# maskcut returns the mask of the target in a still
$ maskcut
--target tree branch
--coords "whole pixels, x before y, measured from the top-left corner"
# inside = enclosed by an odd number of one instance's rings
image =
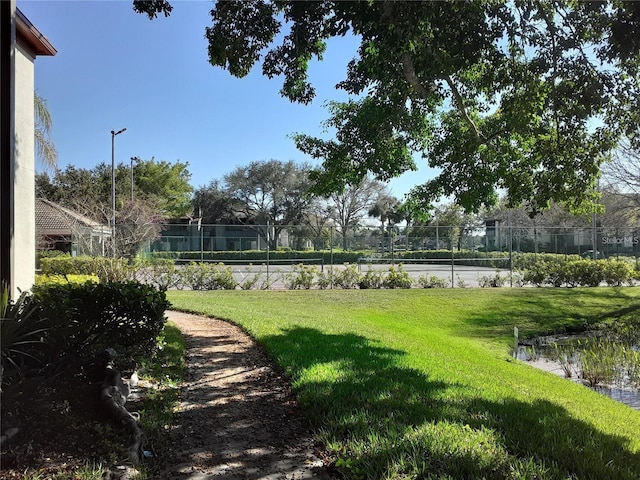
[[[430,90],[425,87],[420,81],[416,74],[413,62],[409,54],[405,52],[402,55],[401,59],[403,70],[403,74],[408,83],[409,83],[420,96],[426,99],[430,94]]]
[[[458,110],[462,115],[467,124],[471,127],[477,140],[485,142],[487,140],[470,117],[464,105],[462,97],[454,82],[450,75],[446,75],[445,79],[454,97],[454,102]]]

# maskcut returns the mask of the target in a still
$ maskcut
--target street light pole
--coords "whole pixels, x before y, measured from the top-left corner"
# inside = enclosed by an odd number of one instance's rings
[[[116,136],[126,131],[126,127],[118,131],[111,130],[112,142],[111,151],[112,155],[111,176],[112,185],[111,200],[112,214],[111,223],[112,229],[111,233],[112,237],[112,257],[115,257],[116,253],[115,244],[115,222],[116,218],[115,195],[115,136]]]
[[[137,157],[131,157],[131,202],[135,201],[134,200],[134,161],[136,162],[140,162],[141,160],[140,158],[136,156]]]

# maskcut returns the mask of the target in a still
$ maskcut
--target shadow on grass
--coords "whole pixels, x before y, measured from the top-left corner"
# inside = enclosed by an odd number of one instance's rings
[[[494,302],[476,310],[464,320],[471,328],[465,331],[467,336],[478,338],[494,339],[501,336],[508,337],[512,335],[514,325],[518,327],[522,336],[583,332],[598,323],[610,319],[614,320],[640,312],[640,300],[637,295],[631,295],[620,289],[610,288],[580,288],[572,289],[562,288],[560,289],[533,289],[505,290],[502,295],[497,295]]]
[[[296,394],[320,436],[337,458],[336,467],[348,478],[548,478],[637,479],[640,471],[640,454],[630,451],[627,438],[604,434],[586,423],[572,418],[564,408],[547,401],[528,403],[508,399],[492,401],[478,396],[478,392],[464,385],[430,378],[429,373],[401,366],[404,352],[382,347],[368,339],[354,334],[326,334],[311,328],[298,327],[286,330],[283,334],[261,338],[267,348],[292,375]]]

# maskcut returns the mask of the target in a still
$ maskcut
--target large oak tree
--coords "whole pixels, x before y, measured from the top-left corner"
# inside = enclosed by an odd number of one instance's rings
[[[224,189],[230,198],[235,199],[234,207],[239,219],[251,225],[256,225],[260,229],[268,225],[270,230],[266,235],[271,247],[275,250],[280,233],[287,227],[301,223],[307,215],[311,199],[308,194],[309,188],[308,172],[310,167],[305,164],[297,164],[293,161],[283,162],[276,160],[250,162],[250,165],[238,167],[223,177]]]
[[[640,39],[640,2],[584,2],[572,0],[502,2],[496,0],[456,1],[292,1],[218,1],[211,12],[213,24],[206,29],[209,62],[243,78],[259,62],[265,76],[283,78],[282,95],[296,102],[309,103],[316,93],[306,73],[311,59],[321,59],[328,39],[353,33],[361,42],[339,87],[353,96],[350,101],[330,104],[328,126],[335,128],[335,139],[317,138],[301,134],[295,138],[300,149],[324,162],[314,175],[316,193],[340,191],[346,183],[355,185],[370,172],[382,181],[416,168],[416,158],[421,155],[440,172],[436,178],[414,188],[412,205],[425,207],[442,195],[450,195],[468,211],[495,203],[502,189],[513,206],[527,200],[534,210],[545,208],[552,199],[575,206],[593,199],[598,169],[623,133],[639,143],[638,128],[640,116],[639,61]],[[172,7],[166,0],[136,1],[134,8],[151,16],[170,13]]]

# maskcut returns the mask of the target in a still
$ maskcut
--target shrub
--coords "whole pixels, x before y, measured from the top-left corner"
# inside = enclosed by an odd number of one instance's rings
[[[224,262],[231,260],[235,262],[242,261],[257,264],[266,262],[267,256],[265,250],[246,250],[242,251],[207,251],[203,252],[197,251],[171,252],[152,252],[151,255],[153,259],[162,258],[185,261],[204,259],[205,261]],[[288,262],[313,258],[324,265],[334,263],[357,263],[358,259],[368,256],[370,252],[361,250],[357,251],[333,251],[328,250],[312,251],[279,250],[270,250],[269,255],[270,261],[276,263],[286,260]]]
[[[317,277],[317,284],[318,288],[322,289],[326,289],[331,287],[333,283],[333,267],[329,266],[326,272],[318,272]]]
[[[193,290],[228,290],[235,289],[237,284],[233,276],[232,268],[228,267],[221,263],[217,264],[213,264],[202,262],[192,262],[184,268],[184,273],[186,278],[185,283],[189,284]]]
[[[620,286],[625,283],[632,285],[635,273],[633,267],[628,262],[615,260],[611,260],[603,263],[603,280],[610,286]]]
[[[604,281],[604,269],[607,262],[606,260],[599,260],[595,261],[589,260],[578,260],[580,261],[570,262],[567,266],[569,270],[567,277],[567,282],[576,283],[581,286],[597,287]]]
[[[290,290],[301,289],[311,289],[314,284],[314,279],[319,271],[318,267],[315,265],[307,265],[299,264],[297,265],[293,265],[291,272],[284,276],[284,283],[286,288]]]
[[[428,277],[426,275],[422,275],[417,279],[417,284],[422,288],[448,288],[450,285],[450,281],[433,275]]]
[[[36,252],[36,268],[38,271],[41,267],[41,258],[48,258],[64,256],[70,256],[69,253],[57,250],[44,250]]]
[[[483,276],[478,279],[479,285],[482,288],[495,288],[504,287],[509,277],[503,277],[497,272],[492,276]]]
[[[0,360],[2,368],[0,372],[0,384],[4,375],[11,377],[14,373],[22,378],[25,367],[32,366],[38,363],[43,353],[43,339],[47,330],[46,322],[37,314],[37,308],[32,303],[32,298],[27,292],[23,292],[15,302],[10,301],[7,288],[3,288],[0,299]]]
[[[181,290],[185,287],[184,276],[181,269],[177,267],[173,261],[169,259],[155,259],[151,260],[143,260],[135,264],[136,271],[135,275],[137,280],[153,285],[160,289],[165,289],[176,288]]]
[[[408,289],[412,287],[413,282],[408,272],[405,271],[402,264],[399,264],[397,269],[393,266],[389,267],[389,271],[383,281],[383,285],[385,288],[394,289],[399,288],[404,289]]]
[[[557,287],[565,285],[573,287],[578,286],[596,287],[605,282],[610,286],[634,283],[634,271],[630,264],[624,261],[608,260],[599,260],[577,259],[572,257],[567,260],[554,262],[543,260],[532,264],[523,272],[523,281],[536,286],[549,285]]]
[[[549,265],[545,261],[541,261],[531,265],[526,269],[524,270],[523,277],[523,281],[528,284],[531,284],[537,287],[540,287],[544,285],[548,282],[549,270]]]
[[[242,290],[249,290],[254,288],[259,289],[264,289],[269,288],[265,281],[262,280],[263,274],[262,268],[260,268],[255,274],[252,270],[252,266],[251,263],[247,269],[247,276],[238,284]]]
[[[333,277],[333,284],[341,288],[346,289],[354,289],[359,286],[360,281],[362,276],[360,272],[358,272],[356,265],[345,264],[345,267],[342,269],[335,269]]]
[[[383,287],[384,281],[384,272],[379,270],[373,269],[369,269],[362,277],[359,283],[359,289],[378,289]]]
[[[87,282],[99,283],[99,278],[95,275],[78,275],[70,274],[68,275],[36,275],[35,280],[35,286],[38,287],[63,284],[68,284],[81,285]]]
[[[85,366],[95,361],[108,348],[113,348],[118,354],[116,361],[119,367],[128,368],[151,356],[155,350],[157,341],[165,322],[165,310],[170,306],[163,291],[151,286],[135,282],[92,283],[88,282],[82,285],[64,284],[45,286],[34,288],[34,302],[38,307],[41,318],[48,318],[49,330],[46,339],[51,348],[52,360],[59,365],[74,365]]]
[[[59,257],[41,258],[41,270],[44,275],[96,275],[103,282],[115,281],[120,282],[134,279],[135,266],[131,264],[125,259],[117,259],[105,257],[99,257],[81,256],[77,257],[63,256],[57,256]]]

